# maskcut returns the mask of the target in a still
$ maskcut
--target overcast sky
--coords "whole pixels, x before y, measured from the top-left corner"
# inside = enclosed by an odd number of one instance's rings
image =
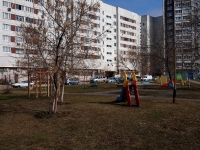
[[[103,2],[117,7],[121,7],[121,8],[129,10],[136,13],[140,15],[144,15],[148,14],[148,15],[156,17],[157,16],[161,16],[162,14],[162,0],[102,0]]]

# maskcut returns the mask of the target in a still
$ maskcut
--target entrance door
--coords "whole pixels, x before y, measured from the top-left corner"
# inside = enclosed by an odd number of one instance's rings
[[[15,83],[18,83],[18,74],[15,74]]]

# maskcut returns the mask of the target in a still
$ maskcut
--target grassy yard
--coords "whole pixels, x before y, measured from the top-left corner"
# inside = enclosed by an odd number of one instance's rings
[[[116,100],[116,96],[94,95],[85,95],[84,92],[105,91],[109,91],[116,89],[116,85],[109,85],[100,84],[97,89],[85,89],[78,86],[67,86],[65,91],[70,92],[65,95],[65,99],[64,104],[58,106],[59,113],[52,115],[47,113],[50,106],[51,99],[42,98],[37,100],[33,98],[28,99],[23,89],[19,89],[15,90],[13,94],[5,95],[0,93],[0,121],[1,125],[0,132],[0,150],[9,150],[13,149],[18,150],[31,149],[35,150],[52,149],[69,149],[80,150],[78,149],[88,150],[99,149],[114,150],[125,149],[129,150],[138,149],[158,149],[175,150],[180,149],[187,150],[189,149],[198,150],[200,146],[200,102],[194,101],[185,101],[179,100],[173,105],[172,100],[168,100],[145,98],[147,99],[141,98],[141,107],[128,107],[126,103],[115,103],[112,101]],[[143,86],[138,89],[142,92]],[[79,94],[74,94],[72,93],[79,91]]]

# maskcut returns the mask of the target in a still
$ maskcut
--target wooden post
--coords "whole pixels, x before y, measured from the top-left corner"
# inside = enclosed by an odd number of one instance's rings
[[[49,88],[50,87],[49,80],[49,73],[47,71],[47,97],[51,96],[49,94],[49,90],[50,92]]]

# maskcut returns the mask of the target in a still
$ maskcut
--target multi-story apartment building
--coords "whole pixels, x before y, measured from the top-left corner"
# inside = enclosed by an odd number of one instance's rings
[[[143,15],[141,18],[141,49],[140,51],[144,53],[149,54],[153,51],[158,51],[158,47],[160,47],[161,52],[162,51],[164,46],[164,41],[163,43],[164,38],[163,38],[164,36],[163,31],[164,31],[163,26],[163,17],[161,16],[157,17],[153,17],[148,15]],[[164,66],[160,64],[158,60],[158,55],[157,57],[156,55],[157,59],[149,57],[144,62],[144,67],[142,67],[147,69],[143,70],[143,73],[148,73],[152,74],[157,75],[161,74],[161,69],[162,71]]]
[[[92,46],[92,48],[98,51],[98,59],[95,60],[95,64],[90,64],[89,67],[93,72],[106,75],[107,76],[111,76],[115,73],[119,75],[122,71],[127,69],[120,64],[119,59],[123,60],[131,70],[137,70],[137,66],[131,66],[126,59],[130,49],[134,49],[139,53],[139,48],[141,44],[141,16],[135,13],[121,8],[112,6],[100,1],[100,5],[99,9],[95,10],[96,16],[95,14],[94,23],[95,31],[92,37],[96,39]],[[23,42],[22,38],[17,35],[20,30],[20,26],[21,22],[36,24],[40,21],[37,19],[41,16],[42,12],[41,13],[37,4],[43,1],[37,0],[3,0],[0,4],[0,58],[0,79],[12,80],[12,82],[18,82],[21,78],[19,66],[16,65],[16,57],[21,57],[25,54],[24,50],[17,44]],[[83,36],[86,29],[80,29],[80,35]],[[37,55],[37,49],[33,54]],[[119,56],[124,56],[123,58],[119,58]],[[87,47],[87,42],[85,46]]]
[[[197,53],[199,45],[199,26],[198,28],[199,15],[200,1],[198,0],[163,0],[164,21],[165,29],[165,46],[169,48],[170,48],[171,45],[171,50],[174,55],[171,56],[177,55],[176,56],[176,67],[177,71],[182,73],[185,78],[187,78],[189,74],[190,78],[197,77],[197,65],[198,59],[200,59]]]
[[[17,68],[15,58],[19,56],[24,53],[24,50],[20,48],[17,44],[23,42],[23,40],[21,37],[17,36],[19,34],[17,34],[20,30],[20,26],[21,22],[34,23],[36,23],[36,19],[38,14],[38,9],[37,9],[33,6],[36,5],[36,1],[32,0],[19,0],[21,1],[13,0],[2,0],[0,4],[0,56],[0,79],[13,80],[17,81],[19,77],[19,69]]]

